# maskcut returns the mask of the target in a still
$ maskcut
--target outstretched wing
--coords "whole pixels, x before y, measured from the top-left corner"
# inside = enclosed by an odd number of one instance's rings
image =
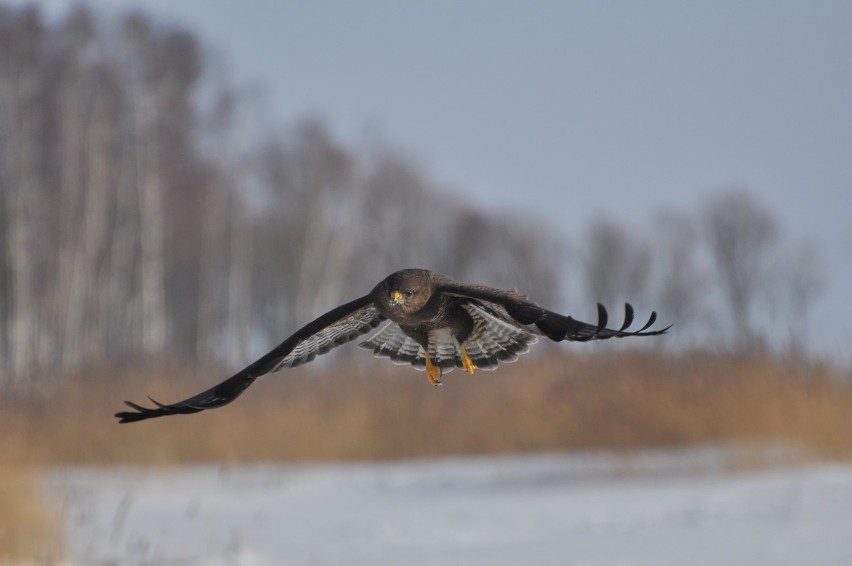
[[[377,311],[369,295],[337,307],[301,328],[271,351],[250,365],[226,380],[209,389],[182,401],[166,405],[150,399],[157,407],[148,408],[129,401],[124,402],[135,411],[120,412],[115,415],[122,423],[133,422],[150,418],[178,414],[189,414],[226,405],[235,399],[260,376],[276,371],[284,367],[294,367],[311,361],[318,355],[322,354],[367,332],[378,325],[384,317]]]
[[[598,302],[598,323],[593,325],[545,309],[515,291],[506,291],[481,285],[466,285],[450,280],[437,283],[437,291],[451,295],[479,300],[501,307],[509,316],[520,324],[536,328],[538,332],[555,341],[584,341],[606,339],[617,337],[659,335],[667,332],[670,326],[656,330],[649,330],[656,320],[656,313],[652,312],[647,322],[638,330],[628,330],[634,319],[634,308],[629,304],[625,304],[625,317],[620,329],[607,328],[608,315],[605,307]]]

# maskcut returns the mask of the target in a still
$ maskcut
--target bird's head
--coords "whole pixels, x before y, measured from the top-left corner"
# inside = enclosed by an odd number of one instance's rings
[[[426,272],[419,270],[405,270],[391,275],[383,282],[383,293],[387,305],[391,312],[399,313],[405,315],[416,312],[426,304],[431,296],[431,280]]]

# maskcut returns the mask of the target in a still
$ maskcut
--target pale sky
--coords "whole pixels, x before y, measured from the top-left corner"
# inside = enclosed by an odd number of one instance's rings
[[[377,131],[384,142],[406,148],[437,181],[458,189],[470,201],[498,209],[528,210],[544,217],[570,236],[595,216],[604,214],[650,228],[652,214],[664,206],[693,211],[714,192],[733,185],[745,187],[772,210],[791,239],[807,238],[819,246],[830,285],[812,314],[811,328],[826,354],[852,359],[852,305],[848,293],[852,279],[852,1],[613,2],[357,1],[95,0],[90,5],[115,14],[132,7],[186,25],[221,59],[236,84],[258,84],[267,92],[267,104],[285,124],[309,113],[325,117],[334,131],[351,142],[363,141]],[[49,15],[63,11],[70,2],[40,1]]]

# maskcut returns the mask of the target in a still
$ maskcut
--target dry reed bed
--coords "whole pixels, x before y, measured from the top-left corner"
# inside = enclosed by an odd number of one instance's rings
[[[459,371],[446,375],[441,389],[429,386],[423,373],[385,363],[347,364],[292,370],[260,380],[231,406],[190,416],[178,416],[119,426],[112,416],[125,399],[143,401],[147,393],[162,401],[178,400],[224,378],[222,373],[168,375],[164,372],[125,376],[104,373],[68,379],[45,395],[0,406],[0,437],[5,448],[0,460],[45,465],[106,464],[169,464],[210,461],[369,459],[572,449],[624,449],[732,441],[781,441],[819,457],[848,457],[852,452],[852,389],[848,380],[815,366],[789,366],[767,359],[741,360],[704,355],[673,358],[639,353],[579,357],[546,352],[528,356],[521,363],[503,366],[496,372],[477,372],[473,377]]]
[[[61,536],[57,519],[49,505],[45,505],[34,471],[27,467],[13,467],[0,467],[0,564],[53,563],[62,556]]]

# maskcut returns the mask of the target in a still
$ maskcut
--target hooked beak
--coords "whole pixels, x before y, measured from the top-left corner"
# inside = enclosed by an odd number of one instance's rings
[[[395,290],[391,292],[390,297],[390,301],[393,306],[397,306],[400,302],[401,296],[400,292],[396,290]]]

